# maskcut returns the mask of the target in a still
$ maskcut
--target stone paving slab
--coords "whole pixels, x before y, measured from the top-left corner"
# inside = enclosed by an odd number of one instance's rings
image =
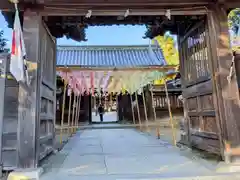
[[[84,156],[75,156],[67,157],[69,158],[65,161],[61,171],[62,173],[66,173],[70,175],[75,175],[98,174],[106,174],[106,169],[104,157],[100,155],[86,155]]]
[[[141,174],[139,175],[147,174],[151,175],[153,174],[180,173],[178,172],[187,174],[188,172],[200,174],[205,173],[209,174],[210,170],[192,161],[185,157],[180,155],[176,149],[172,147],[168,147],[163,143],[159,143],[159,140],[153,139],[150,137],[133,130],[120,130],[96,130],[90,132],[98,135],[93,138],[86,138],[89,134],[88,130],[82,133],[83,136],[76,134],[77,138],[70,139],[69,143],[75,146],[71,149],[69,149],[69,153],[64,162],[58,170],[58,174],[62,175],[58,178],[62,179],[64,176],[68,176],[68,180],[78,175],[81,180],[83,175],[87,175],[91,176],[96,174],[107,175],[120,174],[118,175],[131,174]],[[84,140],[90,139],[88,143]]]
[[[133,129],[96,129],[94,130],[86,130],[76,133],[74,137],[72,137],[63,149],[57,155],[61,155],[62,160],[52,164],[51,170],[50,170],[42,176],[41,180],[80,180],[133,180],[138,179],[147,180],[158,180],[165,179],[178,180],[195,179],[192,177],[201,176],[205,177],[198,178],[199,180],[222,179],[219,174],[201,163],[200,161],[194,160],[188,157],[178,149],[163,141]],[[235,178],[231,174],[231,180]],[[112,113],[109,118],[114,115]],[[211,176],[210,179],[206,176]],[[218,174],[217,178],[214,177]]]
[[[111,175],[107,174],[101,175],[102,174],[94,175],[82,175],[84,176],[72,175],[64,174],[64,175],[52,176],[52,178],[59,180],[63,180],[67,179],[74,180],[227,180],[225,179],[234,180],[238,180],[240,179],[240,175],[228,175],[230,174],[224,175],[210,175],[200,176],[188,175],[190,176],[183,175],[185,176],[177,175],[173,175],[172,173],[170,174],[159,175],[153,174],[155,175],[146,174],[148,175],[140,174],[126,174],[122,175],[116,174]],[[46,176],[44,176],[40,179],[42,180],[48,180],[48,178],[46,179]]]

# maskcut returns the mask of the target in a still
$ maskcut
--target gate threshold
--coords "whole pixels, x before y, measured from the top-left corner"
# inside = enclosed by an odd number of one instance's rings
[[[148,126],[145,124],[128,124],[112,123],[91,123],[93,124],[79,126],[77,127],[79,130],[84,129],[124,129],[141,128],[155,128],[159,127],[164,128],[171,128],[170,125],[171,124],[163,124],[149,123]]]

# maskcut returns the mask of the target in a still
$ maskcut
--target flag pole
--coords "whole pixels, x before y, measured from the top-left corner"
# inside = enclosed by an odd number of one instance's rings
[[[132,99],[132,94],[130,92],[130,96],[131,106],[132,111],[133,123],[136,124],[135,117],[134,109]]]
[[[72,91],[71,91],[69,99],[69,103],[68,114],[68,135],[71,136],[70,125],[71,112],[72,98]]]
[[[60,137],[60,144],[62,144],[63,138],[63,134],[62,136],[63,132],[64,119],[65,111],[65,107],[66,95],[66,91],[67,87],[66,89],[67,83],[65,79],[64,80],[64,85],[63,100],[62,109],[61,122]]]
[[[176,146],[176,137],[174,124],[172,114],[170,101],[168,92],[167,83],[167,82],[166,79],[164,85],[165,83],[165,89],[167,101],[169,114],[171,127],[172,129],[172,135],[173,145]]]
[[[150,91],[151,95],[152,105],[154,117],[154,121],[157,126],[156,129],[157,138],[160,139],[160,128],[157,122],[156,113],[156,111],[154,103],[153,89],[153,85],[151,83],[150,87]]]
[[[74,91],[74,98],[73,103],[72,116],[72,120],[71,127],[72,125],[71,130],[72,128],[71,132],[72,130],[72,135],[75,131],[74,124],[74,119],[75,115],[74,117],[75,113],[75,109],[76,101],[76,95]]]
[[[146,107],[146,103],[145,98],[144,89],[143,88],[142,94],[143,100],[144,110],[146,123],[146,127],[148,129],[146,129],[148,133],[149,131],[149,123],[147,113]]]
[[[136,102],[138,116],[139,126],[140,124],[140,130],[142,130],[141,125],[141,120],[139,107],[138,100],[138,95],[136,90],[135,94]]]

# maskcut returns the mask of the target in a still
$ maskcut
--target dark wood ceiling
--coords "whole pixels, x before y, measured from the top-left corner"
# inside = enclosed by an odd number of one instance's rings
[[[160,34],[164,34],[167,30],[174,34],[181,34],[185,33],[186,27],[189,27],[205,17],[201,15],[202,16],[172,16],[170,21],[164,16],[129,16],[125,18],[121,16],[93,16],[90,18],[86,18],[83,16],[65,16],[67,17],[59,16],[55,16],[43,17],[43,21],[44,20],[52,35],[58,38],[65,36],[74,40],[79,41],[87,41],[86,29],[90,26],[98,26],[121,25],[146,25],[146,33],[141,36],[147,38],[152,38]],[[5,18],[8,23],[11,29],[13,25],[14,16],[14,12],[2,12]],[[21,22],[23,18],[23,11],[20,15]]]
[[[86,32],[87,27],[92,26],[101,26],[117,24],[129,25],[146,25],[148,30],[144,36],[147,38],[151,38],[158,34],[162,34],[166,31],[170,31],[175,34],[181,33],[185,33],[186,28],[194,24],[205,17],[203,14],[207,11],[203,8],[220,0],[106,0],[30,0],[19,0],[19,7],[22,12],[29,10],[37,12],[42,15],[44,20],[53,36],[57,37],[57,38],[65,36],[73,39],[77,41],[87,41]],[[0,9],[4,10],[3,14],[10,27],[12,27],[14,14],[14,10],[13,5],[6,0],[3,0],[0,5]],[[228,0],[230,1],[221,0],[221,3],[230,6],[240,7],[240,0]],[[167,9],[171,9],[171,20],[168,20],[165,15]],[[92,10],[92,16],[89,18],[84,18],[88,10]],[[130,12],[128,17],[124,17],[124,14],[128,8]],[[21,13],[20,17],[22,20],[23,13]]]
[[[145,25],[148,27],[148,31],[144,34],[143,33],[143,37],[148,38],[152,38],[159,34],[164,34],[167,30],[174,34],[185,33],[181,30],[187,26],[191,26],[191,24],[194,24],[203,18],[203,16],[173,16],[170,21],[164,16],[129,16],[125,18],[121,17],[113,16],[93,16],[87,20],[85,17],[69,16],[64,18],[52,16],[45,18],[45,21],[51,32],[51,33],[57,37],[59,37],[57,33],[60,32],[59,29],[73,27],[78,28],[83,30],[90,26],[98,26],[121,25]],[[183,26],[184,23],[184,27]]]

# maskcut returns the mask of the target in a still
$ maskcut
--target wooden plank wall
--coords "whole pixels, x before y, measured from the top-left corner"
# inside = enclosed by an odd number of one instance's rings
[[[147,112],[148,120],[150,121],[154,119],[152,106],[155,106],[156,110],[157,119],[161,122],[161,118],[168,117],[169,117],[168,107],[165,92],[152,92],[154,93],[153,97],[154,101],[152,105],[151,92],[146,88],[145,91],[145,99]],[[133,122],[133,118],[131,104],[130,95],[121,95],[123,96],[119,96],[119,101],[118,105],[119,113],[119,119],[122,120],[127,120],[131,122]],[[171,108],[173,115],[183,115],[183,110],[182,103],[176,99],[182,93],[180,92],[174,92],[169,94]],[[140,113],[140,118],[141,122],[144,122],[146,118],[144,112],[143,97],[142,95],[138,95],[138,102]],[[137,110],[137,106],[135,104],[134,108],[134,112],[136,123],[140,122],[139,121]],[[133,102],[136,100],[135,95],[135,93],[132,97]]]
[[[153,92],[154,94],[154,104],[156,111],[157,118],[159,118],[169,116],[167,100],[165,92]],[[183,115],[183,107],[182,102],[178,100],[178,96],[181,95],[181,91],[177,92],[171,92],[170,90],[169,94],[169,98],[170,102],[171,110],[174,116],[175,115]]]
[[[16,80],[12,77],[9,71],[9,64],[10,62],[9,55],[5,54],[1,54],[3,55],[0,55],[1,63],[1,72],[0,87],[1,91],[0,92],[0,96],[3,101],[1,104],[0,111],[2,111],[0,118],[2,127],[1,138],[1,158],[3,165],[3,169],[6,170],[11,170],[17,167],[18,161],[17,155],[18,155],[17,143],[18,141],[18,104],[19,106],[18,99],[19,85]]]

